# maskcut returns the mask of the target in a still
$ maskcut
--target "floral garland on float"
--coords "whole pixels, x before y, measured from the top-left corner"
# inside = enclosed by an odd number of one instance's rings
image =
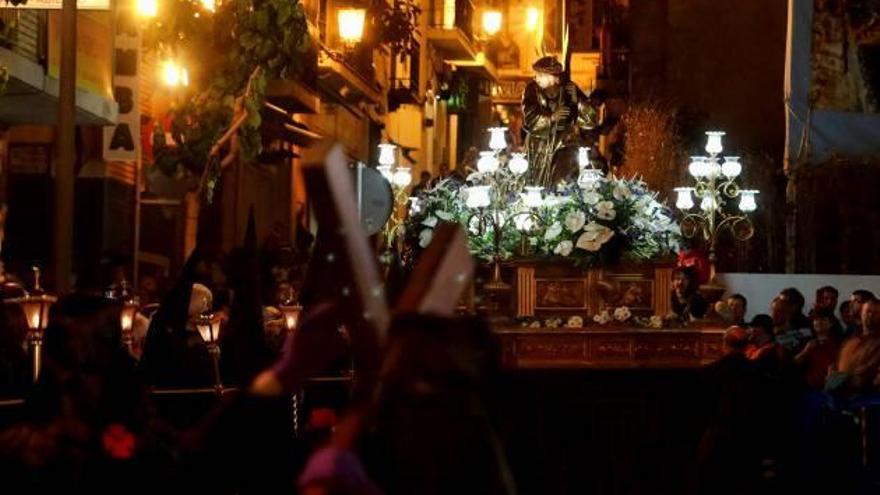
[[[577,183],[561,183],[548,191],[526,184],[528,164],[522,153],[509,154],[501,149],[482,153],[475,171],[465,179],[447,178],[411,198],[409,215],[405,225],[405,243],[410,255],[415,256],[430,243],[435,226],[441,221],[459,222],[468,230],[471,251],[475,257],[490,262],[519,258],[555,260],[570,260],[579,266],[605,266],[619,262],[643,262],[674,257],[681,247],[681,232],[670,208],[657,199],[659,195],[638,178],[608,177],[591,167],[588,148],[580,148],[579,159],[581,172]]]

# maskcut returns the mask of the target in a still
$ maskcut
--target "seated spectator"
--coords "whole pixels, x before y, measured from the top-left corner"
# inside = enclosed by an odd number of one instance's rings
[[[834,286],[824,286],[816,290],[815,300],[809,314],[811,320],[816,312],[825,312],[829,311],[833,313],[838,303],[839,292]]]
[[[805,300],[802,294],[796,288],[788,288],[783,290],[776,296],[771,304],[771,316],[773,320],[775,340],[781,344],[786,351],[795,354],[801,350],[805,344],[812,336],[811,326],[809,321],[802,313]]]
[[[851,301],[848,299],[841,302],[838,310],[840,315],[840,320],[842,327],[843,337],[848,337],[850,334],[850,330],[855,327],[856,320],[853,316],[851,308]]]
[[[826,383],[826,388],[847,395],[856,395],[880,391],[880,301],[874,299],[861,305],[862,309],[861,332],[848,338],[841,349],[836,368],[836,372],[830,375]]]
[[[830,368],[834,365],[839,351],[840,335],[840,325],[832,311],[825,308],[813,312],[813,327],[816,337],[808,342],[803,349],[795,358],[795,362],[802,367],[805,384],[810,388],[816,390],[822,390],[825,384],[825,380]]]
[[[736,294],[730,295],[725,302],[730,313],[730,317],[733,325],[739,326],[744,328],[748,326],[745,320],[745,315],[747,311],[747,299],[741,294]]]
[[[853,292],[850,298],[850,313],[852,320],[851,326],[846,329],[845,334],[847,336],[855,335],[861,333],[862,311],[862,307],[865,303],[876,299],[875,295],[871,292],[866,290],[861,289]]]
[[[773,371],[779,368],[779,359],[781,350],[774,339],[773,326],[773,318],[766,314],[759,314],[754,317],[749,325],[750,334],[749,343],[746,349],[746,355],[748,359],[756,361],[761,369],[765,371]]]
[[[688,267],[678,267],[673,272],[671,303],[673,311],[678,318],[683,322],[687,322],[703,317],[707,309],[707,304],[699,293],[695,275],[692,269]]]

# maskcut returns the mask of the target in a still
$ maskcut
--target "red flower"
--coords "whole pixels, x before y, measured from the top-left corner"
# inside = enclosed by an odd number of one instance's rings
[[[690,268],[693,272],[695,276],[697,284],[703,285],[709,281],[710,273],[710,265],[707,257],[701,251],[694,249],[680,251],[678,255],[677,266]]]
[[[117,423],[112,423],[102,432],[102,445],[104,450],[107,455],[114,459],[121,460],[129,459],[134,455],[136,443],[134,434],[127,429],[124,425]]]

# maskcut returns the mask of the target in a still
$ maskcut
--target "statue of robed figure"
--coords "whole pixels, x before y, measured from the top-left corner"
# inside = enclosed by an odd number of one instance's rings
[[[584,134],[598,125],[596,113],[588,98],[568,76],[566,68],[552,56],[543,56],[533,66],[535,77],[527,85],[523,93],[522,104],[525,131],[527,135],[525,143],[530,164],[530,183],[547,187],[554,185],[562,180],[576,180],[578,171],[577,151],[579,147],[587,145]]]

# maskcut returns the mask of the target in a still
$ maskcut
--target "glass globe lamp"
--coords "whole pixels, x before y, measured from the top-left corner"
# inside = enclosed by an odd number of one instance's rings
[[[525,157],[525,153],[513,153],[511,158],[508,163],[508,167],[510,171],[516,175],[521,175],[525,173],[528,169],[529,164]]]
[[[498,169],[499,165],[498,160],[493,151],[480,151],[480,157],[477,162],[477,168],[479,172],[484,173],[495,173]]]

